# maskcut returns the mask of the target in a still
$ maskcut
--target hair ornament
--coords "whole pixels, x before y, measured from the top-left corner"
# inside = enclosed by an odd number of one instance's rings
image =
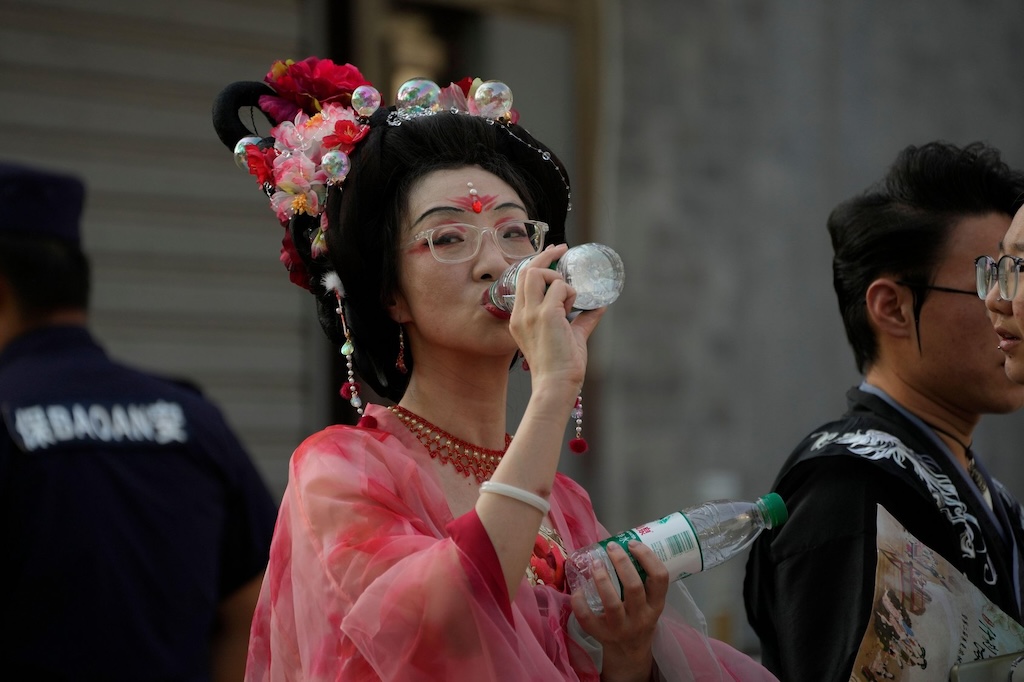
[[[326,256],[328,223],[325,211],[329,186],[341,188],[352,169],[349,156],[370,131],[370,118],[382,107],[382,96],[352,64],[335,64],[331,60],[311,57],[301,61],[286,60],[275,62],[260,85],[244,93],[274,125],[266,139],[246,131],[233,146],[234,162],[255,177],[280,223],[286,228],[280,259],[289,271],[291,281],[307,289],[312,288],[308,272],[287,228],[296,217],[311,217],[315,226],[308,231],[310,255],[314,260]],[[504,82],[465,78],[444,88],[425,78],[409,79],[398,90],[395,107],[385,119],[393,127],[415,118],[444,112],[481,117],[540,155],[555,168],[565,185],[571,211],[571,195],[566,177],[549,152],[526,141],[509,127],[519,121],[510,88]],[[230,149],[232,143],[219,133]]]
[[[313,258],[323,257],[327,249],[324,232],[327,227],[325,211],[328,186],[342,184],[351,169],[349,155],[369,131],[369,117],[380,107],[380,93],[365,80],[357,68],[349,64],[337,65],[330,60],[311,57],[299,62],[289,60],[276,62],[263,80],[274,94],[259,95],[259,108],[278,124],[272,128],[268,139],[252,136],[242,137],[233,148],[236,164],[249,171],[269,198],[271,207],[281,224],[286,227],[293,218],[304,215],[318,219],[316,231],[310,238],[310,253]],[[309,285],[294,245],[287,237],[283,243],[281,260],[290,271],[292,281],[308,289]]]
[[[333,270],[326,273],[322,278],[321,283],[325,290],[334,292],[340,302],[345,296],[343,285],[340,276]]]
[[[479,193],[472,182],[467,182],[468,190],[470,197],[470,203],[473,211],[478,214],[482,212],[482,203],[479,197]]]
[[[395,110],[388,115],[387,124],[398,127],[404,121],[423,116],[429,116],[445,111],[455,114],[466,114],[482,117],[490,123],[499,123],[501,128],[514,139],[536,152],[557,171],[566,190],[568,199],[567,212],[572,210],[570,185],[562,170],[553,160],[550,152],[533,145],[514,133],[507,124],[519,122],[518,112],[512,108],[513,98],[511,89],[503,82],[494,80],[484,81],[467,77],[442,89],[431,81],[421,78],[407,80],[399,89]]]
[[[349,328],[346,322],[344,308],[344,289],[339,275],[333,270],[326,273],[320,281],[325,290],[334,293],[338,306],[336,310],[338,315],[345,340],[340,351],[345,358],[347,378],[341,387],[339,393],[343,399],[347,400],[360,416],[362,421],[364,412],[362,399],[360,395],[361,386],[355,379],[355,373],[353,360],[354,346]],[[371,426],[367,422],[366,426]]]
[[[253,146],[259,147],[263,140],[262,138],[255,136],[246,136],[239,140],[235,145],[233,153],[236,164],[243,170],[251,170],[248,159],[248,147]]]
[[[517,123],[518,115],[512,108],[513,99],[511,89],[503,82],[466,78],[443,89],[432,81],[422,78],[407,80],[399,89],[396,99],[396,108],[387,118],[388,125],[399,126],[404,121],[423,116],[431,116],[445,111],[455,114],[465,114],[482,117],[491,122]]]

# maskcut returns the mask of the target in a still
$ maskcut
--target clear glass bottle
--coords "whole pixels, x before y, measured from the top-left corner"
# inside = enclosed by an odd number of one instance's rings
[[[670,574],[670,581],[675,581],[721,564],[744,550],[766,528],[775,528],[784,524],[789,514],[779,494],[769,493],[753,502],[724,500],[709,501],[624,532],[574,552],[566,563],[566,575],[571,591],[582,589],[592,610],[598,614],[604,611],[593,577],[594,566],[604,565],[614,584],[618,584],[618,577],[605,548],[610,542],[617,542],[629,555],[628,542],[635,540],[647,545],[665,562]],[[642,579],[646,579],[646,572],[632,559]]]
[[[624,270],[621,258],[614,250],[607,246],[595,243],[588,243],[571,247],[553,266],[576,291],[577,296],[573,308],[579,310],[590,310],[607,306],[617,299],[622,290],[624,279]],[[517,283],[520,269],[536,256],[531,256],[513,264],[491,285],[489,295],[491,303],[507,313],[512,311]]]

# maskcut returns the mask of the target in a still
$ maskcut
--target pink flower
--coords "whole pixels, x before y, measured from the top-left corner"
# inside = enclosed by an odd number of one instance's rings
[[[483,81],[478,78],[466,77],[442,89],[440,104],[445,111],[453,109],[463,113],[469,113],[476,116],[480,115],[473,96]],[[517,123],[519,119],[519,112],[513,108],[508,113],[510,123]]]
[[[271,197],[271,206],[281,223],[285,224],[293,217],[298,214],[304,214],[315,216],[319,214],[320,204],[319,196],[315,191],[295,192],[277,191]]]
[[[441,91],[440,103],[443,110],[447,111],[454,110],[464,113],[469,113],[469,105],[467,100],[468,86],[472,79],[467,78],[457,83],[452,83]]]
[[[312,160],[303,154],[283,154],[274,159],[274,184],[278,190],[294,193],[301,193],[310,191],[316,185],[323,185],[326,180],[326,174]]]
[[[322,199],[326,194],[325,173],[316,166],[312,160],[302,154],[278,156],[274,162],[274,184],[277,190],[271,197],[271,206],[281,223],[285,223],[297,214],[319,215]]]
[[[295,117],[294,121],[285,121],[271,129],[271,134],[275,140],[275,147],[282,151],[294,151],[308,149],[309,141],[305,134],[305,125],[310,118],[300,111]]]
[[[311,242],[310,249],[311,257],[315,259],[319,258],[327,253],[327,248],[325,236],[323,230],[318,230]]]

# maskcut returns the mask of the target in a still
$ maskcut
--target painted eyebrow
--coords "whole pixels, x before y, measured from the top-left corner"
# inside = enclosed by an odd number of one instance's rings
[[[414,228],[427,218],[432,215],[440,213],[445,214],[464,214],[469,213],[465,210],[454,206],[439,206],[429,209],[419,216],[410,227]],[[496,210],[508,208],[514,208],[519,209],[526,213],[526,208],[517,202],[508,201],[497,206],[491,210]]]

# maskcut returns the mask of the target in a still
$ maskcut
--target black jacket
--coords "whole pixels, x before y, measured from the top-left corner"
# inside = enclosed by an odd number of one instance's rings
[[[855,388],[848,393],[849,410],[843,417],[812,432],[790,455],[773,487],[785,500],[791,516],[785,525],[758,538],[748,559],[744,590],[748,619],[762,643],[764,665],[786,682],[839,680],[846,682],[869,621],[876,566],[876,505],[881,504],[911,533],[964,573],[989,599],[1016,620],[1021,621],[1021,606],[1017,592],[1024,540],[1022,509],[1001,484],[986,475],[995,508],[991,511],[974,483],[943,446],[881,397]]]

